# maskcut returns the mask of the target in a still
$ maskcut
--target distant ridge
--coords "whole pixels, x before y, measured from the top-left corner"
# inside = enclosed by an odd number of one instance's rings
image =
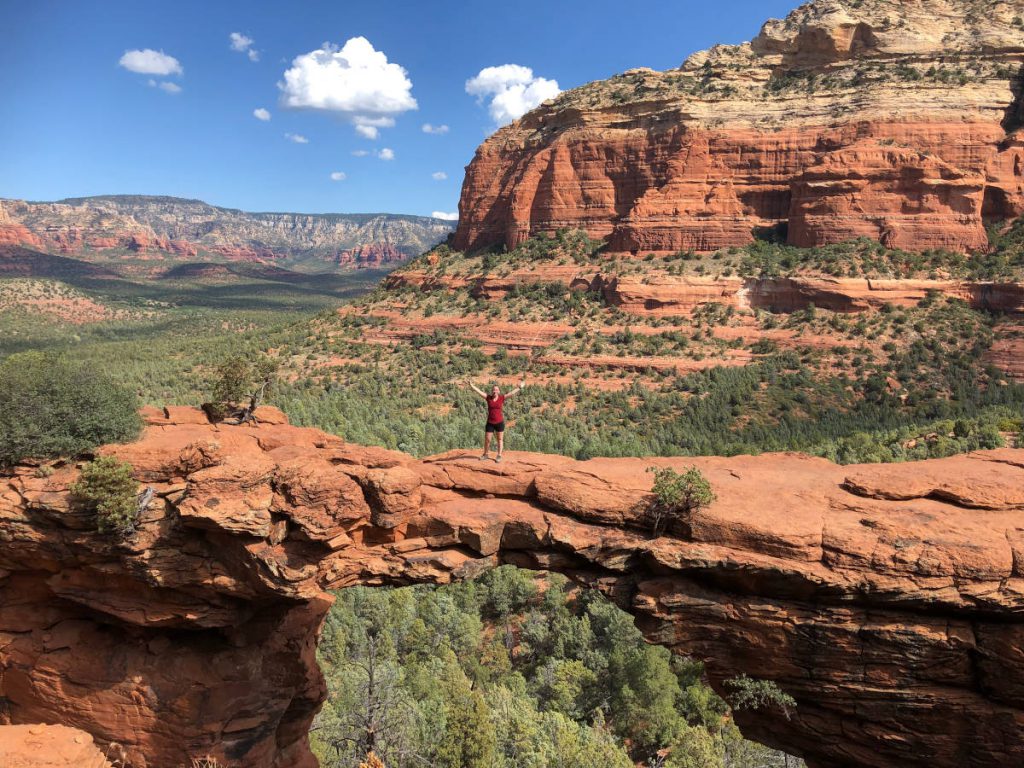
[[[86,261],[119,259],[170,260],[179,264],[197,261],[267,263],[294,269],[319,271],[365,267],[388,268],[418,255],[446,239],[454,230],[455,222],[424,216],[384,213],[341,213],[251,212],[216,206],[200,200],[160,195],[117,194],[67,198],[54,202],[31,202],[0,198],[0,245],[19,245],[50,253],[75,256]]]
[[[103,194],[97,195],[64,198],[53,201],[25,201],[31,204],[64,204],[78,206],[96,202],[107,202],[118,205],[169,204],[187,204],[205,207],[232,214],[246,214],[255,216],[272,215],[285,215],[327,217],[336,217],[350,219],[386,217],[411,220],[449,221],[435,217],[415,214],[380,212],[350,213],[332,212],[312,213],[292,211],[247,211],[243,209],[217,205],[197,198],[186,198],[168,195],[126,194]],[[0,200],[14,201],[18,198],[0,198]]]

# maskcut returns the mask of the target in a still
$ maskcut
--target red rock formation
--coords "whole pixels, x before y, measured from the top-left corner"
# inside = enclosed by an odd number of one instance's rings
[[[912,148],[887,145],[874,140],[867,140],[820,155],[816,163],[790,182],[791,198],[788,221],[790,244],[811,247],[862,237],[878,240],[887,247],[908,250],[939,248],[955,250],[975,250],[985,248],[988,242],[982,215],[985,180],[980,171],[962,171],[939,159]]]
[[[206,753],[252,768],[313,767],[305,735],[325,690],[314,657],[317,630],[331,601],[323,589],[358,584],[442,583],[499,561],[557,570],[604,592],[633,613],[649,640],[706,660],[713,686],[739,673],[774,680],[799,702],[791,720],[766,710],[736,714],[748,735],[807,757],[811,766],[962,766],[1011,766],[1024,762],[1024,656],[1024,462],[1018,450],[992,451],[909,465],[843,467],[793,454],[687,459],[596,459],[588,462],[531,454],[512,454],[499,466],[457,452],[418,462],[400,453],[351,445],[316,430],[289,427],[276,411],[264,410],[260,427],[210,426],[196,410],[149,411],[150,424],[140,442],[103,450],[132,462],[138,479],[156,491],[135,535],[121,543],[96,533],[89,515],[68,506],[68,488],[78,468],[60,464],[50,476],[25,466],[2,478],[0,499],[0,692],[4,721],[62,723],[84,729],[102,745],[118,742],[135,768],[165,768]],[[710,507],[675,521],[666,535],[651,538],[644,508],[650,489],[649,464],[683,468],[693,462],[705,473],[719,498]]]
[[[424,291],[440,291],[468,287],[474,296],[489,299],[501,298],[515,288],[543,282],[558,282],[572,290],[598,290],[608,304],[635,314],[688,315],[702,305],[714,302],[740,309],[758,308],[783,313],[803,309],[812,304],[819,308],[840,312],[858,312],[878,309],[887,304],[904,307],[915,306],[932,292],[963,300],[974,308],[1001,313],[1024,313],[1024,283],[1010,281],[998,283],[956,280],[796,277],[763,278],[644,275],[613,276],[591,268],[543,265],[536,269],[517,269],[503,275],[440,275],[418,270],[405,270],[389,274],[383,285],[391,290],[413,285]]]
[[[1022,59],[1014,18],[1022,11],[1019,2],[1000,4],[979,15],[967,0],[931,0],[926,3],[817,1],[797,8],[784,22],[769,21],[754,41],[738,46],[718,46],[690,57],[680,68],[663,72],[635,70],[567,92],[494,134],[480,146],[465,175],[454,247],[466,251],[498,243],[515,246],[532,234],[573,227],[607,240],[610,252],[704,251],[750,243],[755,229],[788,223],[789,243],[805,246],[823,245],[843,238],[866,236],[913,250],[941,247],[964,251],[986,246],[983,221],[1008,218],[1024,211],[1024,162],[1017,80]]]
[[[6,768],[112,768],[111,764],[95,745],[91,736],[82,731],[59,725],[29,725],[0,726],[0,764]]]
[[[994,341],[988,355],[988,361],[1006,373],[1010,379],[1024,383],[1024,319],[1017,319],[1016,321],[1006,322],[997,327]]]
[[[40,248],[44,247],[42,240],[22,225],[10,224],[0,224],[0,245],[15,246],[24,245],[29,247]]]
[[[466,251],[502,242],[511,248],[536,233],[551,233],[560,228],[581,228],[592,237],[607,239],[609,252],[662,253],[688,249],[706,251],[753,242],[753,229],[788,222],[790,243],[810,247],[863,235],[915,251],[937,246],[966,251],[986,245],[982,216],[986,197],[1004,200],[1004,216],[1019,215],[1024,208],[1020,191],[1020,149],[1005,145],[1006,135],[997,122],[947,125],[940,122],[872,122],[835,128],[825,125],[785,131],[718,130],[712,133],[679,129],[665,135],[638,128],[567,131],[551,136],[552,148],[523,146],[506,134],[518,128],[522,134],[539,129],[531,115],[482,144],[467,171],[460,204],[460,219],[453,246]],[[823,153],[820,148],[858,141],[863,135],[878,141],[894,141],[918,149],[872,156],[850,149]],[[841,224],[834,234],[827,228],[832,216]],[[858,209],[862,194],[866,208]]]
[[[394,245],[386,242],[375,242],[365,244],[355,248],[338,252],[333,260],[338,266],[349,265],[361,268],[368,267],[375,268],[390,264],[399,263],[406,260],[407,256]]]
[[[103,196],[44,203],[0,199],[0,245],[21,245],[53,253],[70,254],[84,258],[123,256],[126,250],[136,259],[191,259],[203,251],[219,255],[229,261],[278,263],[282,262],[338,261],[363,266],[379,266],[402,260],[409,253],[418,253],[444,239],[455,224],[425,217],[382,214],[376,215],[253,213],[215,207],[196,200],[146,196]]]
[[[264,261],[272,261],[276,258],[276,254],[270,249],[253,247],[242,245],[237,246],[218,246],[210,249],[212,252],[222,256],[229,261],[247,262],[258,263]]]

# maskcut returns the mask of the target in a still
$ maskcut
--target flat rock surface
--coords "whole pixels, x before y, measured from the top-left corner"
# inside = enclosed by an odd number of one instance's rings
[[[94,743],[92,736],[78,729],[57,725],[37,725],[0,725],[0,764],[5,768],[112,768],[110,763]]]

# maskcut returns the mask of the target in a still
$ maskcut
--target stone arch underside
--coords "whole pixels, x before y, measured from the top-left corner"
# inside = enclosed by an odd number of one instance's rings
[[[736,717],[748,736],[806,758],[810,766],[1004,766],[1024,764],[1024,461],[1021,451],[997,450],[914,464],[842,466],[794,454],[687,459],[597,459],[586,462],[535,454],[512,454],[499,466],[459,452],[419,461],[395,452],[352,445],[316,430],[291,427],[270,409],[258,427],[212,426],[198,410],[172,409],[148,414],[149,425],[139,443],[103,449],[132,462],[139,480],[157,491],[134,537],[120,544],[96,533],[87,515],[68,507],[68,486],[78,474],[72,463],[49,473],[22,466],[0,479],[0,722],[74,725],[125,752],[134,768],[165,768],[207,752],[251,768],[306,768],[314,765],[305,736],[326,691],[314,655],[319,627],[331,601],[326,589],[359,584],[444,583],[500,562],[559,571],[604,593],[632,614],[649,641],[704,659],[714,688],[739,673],[774,680],[799,703],[790,720],[775,711],[739,712]],[[701,468],[719,498],[710,508],[676,521],[663,536],[652,538],[645,517],[650,465]]]

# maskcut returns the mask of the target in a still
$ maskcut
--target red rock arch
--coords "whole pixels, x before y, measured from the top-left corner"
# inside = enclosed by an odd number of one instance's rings
[[[774,680],[800,704],[791,721],[769,712],[738,714],[748,735],[805,757],[811,766],[956,766],[1008,766],[1024,761],[1024,655],[1024,461],[1017,450],[994,451],[911,465],[842,467],[796,454],[681,460],[596,459],[588,462],[531,454],[513,454],[500,467],[456,453],[421,461],[394,452],[351,445],[316,430],[290,427],[274,415],[258,427],[213,426],[196,410],[153,412],[140,442],[106,449],[134,463],[137,477],[157,492],[135,537],[119,545],[93,532],[90,519],[68,508],[67,489],[78,470],[69,464],[48,475],[23,466],[0,480],[0,721],[77,725],[105,746],[116,741],[137,768],[165,768],[206,752],[251,768],[303,768],[314,765],[305,737],[325,690],[313,654],[332,586],[447,582],[499,561],[560,571],[603,592],[632,613],[649,640],[706,659],[713,686],[741,672]],[[649,464],[698,465],[715,487],[719,501],[664,536],[651,539],[640,511],[651,480],[644,470]]]

